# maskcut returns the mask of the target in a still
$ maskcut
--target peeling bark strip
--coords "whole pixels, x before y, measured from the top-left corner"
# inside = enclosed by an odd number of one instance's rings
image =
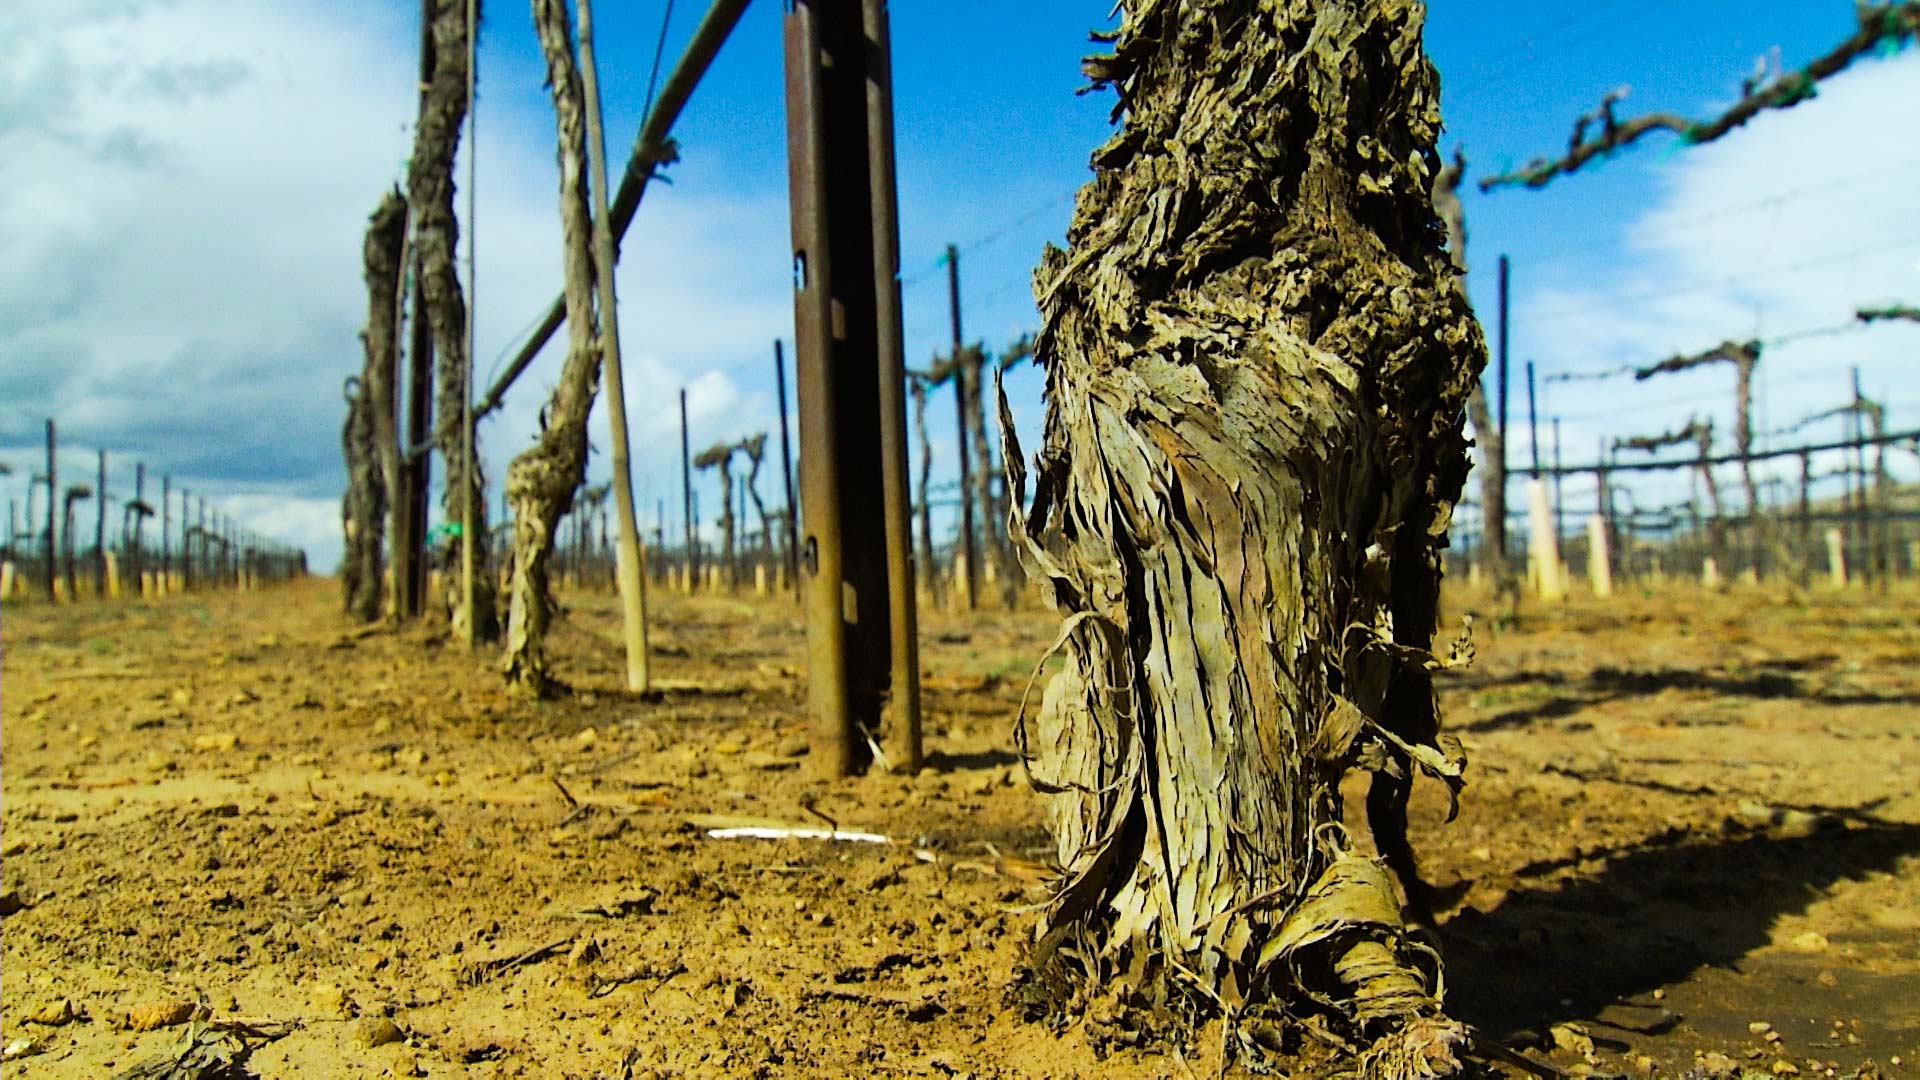
[[[356,393],[350,397],[347,438],[351,527],[348,562],[356,587],[348,592],[348,611],[364,622],[381,617],[384,575],[381,553],[389,502],[399,483],[395,387],[398,361],[399,298],[407,218],[407,206],[397,190],[386,193],[371,217],[363,249],[364,279],[368,291],[369,317],[362,335],[364,362]]]
[[[1049,248],[1035,277],[1044,326],[1033,352],[1046,369],[1048,409],[1032,507],[1023,510],[1026,469],[1001,397],[1011,522],[1027,566],[1066,615],[1058,648],[1068,661],[1047,685],[1035,720],[1016,729],[1035,784],[1046,796],[1065,879],[1046,916],[1036,962],[1044,975],[1181,979],[1237,1010],[1249,998],[1314,987],[1356,1026],[1380,1020],[1375,1076],[1446,1072],[1460,1029],[1438,1018],[1437,986],[1414,965],[1390,882],[1375,864],[1344,853],[1338,780],[1355,766],[1408,776],[1416,766],[1457,785],[1462,759],[1441,747],[1431,674],[1441,547],[1467,468],[1462,411],[1486,353],[1480,331],[1456,286],[1430,198],[1439,121],[1436,77],[1420,49],[1424,8],[1413,0],[1130,0],[1111,54],[1086,61],[1095,83],[1119,90],[1122,129],[1092,157],[1097,177],[1080,193],[1066,251]],[[1404,782],[1369,813],[1383,847],[1420,900],[1404,835]]]
[[[409,204],[414,218],[414,251],[437,362],[435,408],[439,419],[434,436],[447,471],[442,512],[448,522],[464,520],[463,484],[472,485],[477,538],[487,536],[485,483],[478,470],[478,438],[475,430],[475,469],[468,475],[461,426],[467,389],[466,304],[455,266],[459,227],[454,210],[454,161],[467,108],[468,31],[465,0],[423,0],[425,73],[408,179]],[[463,636],[465,620],[474,620],[474,640],[493,641],[498,632],[490,573],[487,569],[488,544],[474,545],[474,612],[465,612],[460,574],[444,574],[447,604],[457,636]],[[457,553],[460,539],[451,540]]]
[[[565,0],[532,0],[533,20],[546,62],[556,111],[566,309],[569,347],[557,384],[543,414],[542,431],[535,445],[517,456],[507,470],[506,493],[513,510],[513,564],[504,668],[510,685],[540,696],[555,688],[542,645],[553,607],[548,572],[557,523],[572,508],[576,492],[584,481],[588,450],[587,420],[600,378],[601,354],[593,304],[594,266],[589,246],[591,229],[584,179],[586,162],[583,88],[574,58]]]

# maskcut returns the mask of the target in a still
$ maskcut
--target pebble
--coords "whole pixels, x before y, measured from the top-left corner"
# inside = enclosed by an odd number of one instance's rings
[[[383,1017],[375,1017],[362,1021],[356,1032],[356,1037],[361,1044],[369,1048],[375,1048],[405,1040],[405,1033],[392,1021]]]
[[[43,1005],[22,1018],[25,1023],[49,1026],[62,1026],[72,1021],[76,1016],[70,999],[61,998],[57,1001]]]
[[[1794,937],[1790,943],[1793,949],[1803,952],[1818,952],[1825,951],[1829,946],[1829,939],[1823,934],[1817,931],[1809,930]]]
[[[346,1010],[348,1002],[348,995],[340,985],[329,983],[317,983],[312,986],[311,995],[314,1003],[320,1010],[337,1012]]]

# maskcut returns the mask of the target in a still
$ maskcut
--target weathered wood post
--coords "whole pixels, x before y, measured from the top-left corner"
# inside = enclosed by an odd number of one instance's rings
[[[1606,517],[1596,512],[1587,521],[1589,572],[1590,583],[1595,596],[1604,598],[1612,595],[1612,574]]]
[[[1837,527],[1829,527],[1825,532],[1826,550],[1830,584],[1837,589],[1844,589],[1848,583],[1848,573],[1845,544],[1842,530]]]
[[[1546,600],[1558,600],[1564,598],[1565,590],[1561,575],[1557,539],[1554,534],[1547,484],[1536,477],[1528,480],[1526,488],[1529,508],[1529,570],[1537,596]]]
[[[613,234],[590,0],[576,0],[593,208],[593,229],[600,338],[607,386],[612,468],[611,484],[617,523],[616,577],[622,607],[627,689],[643,693],[650,689],[647,631],[647,604],[644,566],[634,505],[615,281],[616,248]]]

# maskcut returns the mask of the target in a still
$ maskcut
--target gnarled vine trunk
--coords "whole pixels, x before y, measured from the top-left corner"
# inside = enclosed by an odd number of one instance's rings
[[[721,532],[722,543],[720,579],[725,587],[731,588],[737,585],[736,573],[735,542],[736,523],[734,510],[733,481],[731,462],[736,446],[725,443],[716,443],[692,460],[695,470],[716,470],[721,486],[721,509],[716,525]]]
[[[516,457],[507,470],[506,493],[513,510],[513,573],[509,586],[509,616],[504,667],[510,685],[536,695],[548,693],[555,685],[542,645],[553,607],[548,571],[558,522],[571,508],[585,476],[588,452],[587,419],[600,382],[601,354],[594,308],[594,265],[590,249],[591,222],[584,179],[586,161],[583,87],[575,60],[565,0],[532,0],[533,20],[545,59],[556,112],[568,350],[558,381],[543,414],[542,430],[536,444]]]
[[[1066,615],[1059,648],[1067,659],[1017,733],[1036,786],[1046,794],[1064,880],[1046,914],[1034,962],[1055,990],[1112,982],[1197,987],[1234,1011],[1267,995],[1329,1002],[1368,1043],[1361,1065],[1372,1076],[1428,1075],[1452,1070],[1462,1030],[1440,1014],[1434,975],[1408,937],[1386,869],[1353,853],[1343,834],[1339,779],[1354,767],[1377,770],[1368,819],[1416,908],[1424,899],[1403,830],[1407,776],[1418,767],[1456,784],[1463,762],[1441,737],[1431,677],[1441,550],[1467,468],[1462,411],[1486,354],[1480,332],[1453,277],[1430,196],[1439,123],[1436,78],[1420,47],[1424,7],[1412,0],[1129,0],[1110,55],[1088,60],[1089,74],[1120,92],[1123,126],[1094,156],[1095,178],[1080,194],[1066,252],[1050,248],[1036,274],[1048,407],[1032,505],[1023,511],[1026,475],[1010,421],[1003,415],[1010,526],[1027,566]]]
[[[462,423],[467,393],[466,303],[455,265],[459,228],[453,205],[455,157],[467,108],[468,32],[465,0],[424,0],[426,71],[408,176],[409,203],[414,219],[414,253],[436,358],[435,408],[438,418],[434,437],[446,470],[442,509],[446,521],[463,521],[466,488],[471,486],[475,523],[473,611],[465,610],[461,574],[444,574],[447,607],[457,636],[464,637],[466,621],[472,620],[474,641],[492,641],[498,633],[488,556],[485,485],[478,466],[477,416],[473,419],[475,460],[469,472]],[[449,541],[455,554],[446,565],[458,565],[459,538]]]
[[[363,622],[377,621],[380,613],[381,519],[386,495],[376,472],[377,457],[372,437],[372,420],[362,378],[349,377],[343,391],[348,414],[343,425],[342,439],[348,484],[342,500],[343,550],[341,569],[344,608],[349,615]]]
[[[764,461],[767,436],[764,432],[743,439],[738,445],[740,450],[748,458],[749,468],[744,481],[744,490],[753,504],[755,513],[760,525],[759,558],[763,560],[771,560],[773,553],[773,533],[768,512],[757,489],[757,480]],[[747,528],[743,522],[741,530],[744,543]]]
[[[918,446],[917,515],[919,564],[915,578],[925,588],[931,588],[938,579],[932,538],[929,496],[932,450],[926,422],[926,412],[929,381],[925,375],[909,372],[909,388],[914,404],[914,424]]]
[[[398,361],[399,300],[407,218],[407,204],[397,191],[389,190],[371,215],[363,249],[364,279],[368,294],[368,322],[362,333],[364,359],[356,390],[350,391],[347,439],[349,542],[347,552],[348,612],[365,622],[382,617],[386,578],[381,551],[392,497],[399,484],[395,387]]]
[[[985,381],[985,354],[979,346],[962,350],[954,372],[957,392],[966,393],[970,406],[966,411],[967,433],[975,466],[970,475],[979,526],[978,554],[983,582],[990,580],[1005,606],[1010,606],[1013,595],[1011,578],[1002,562],[1006,549],[1003,533],[1004,514],[1000,513],[993,492],[993,460],[987,433]]]

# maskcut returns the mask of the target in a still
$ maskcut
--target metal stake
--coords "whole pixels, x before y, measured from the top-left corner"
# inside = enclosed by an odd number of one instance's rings
[[[784,20],[789,175],[795,267],[796,370],[800,411],[801,487],[806,518],[802,538],[815,761],[838,776],[864,768],[884,713],[891,705],[906,737],[905,758],[915,757],[918,703],[905,473],[903,366],[899,351],[897,228],[891,159],[890,61],[884,0],[796,0]]]

